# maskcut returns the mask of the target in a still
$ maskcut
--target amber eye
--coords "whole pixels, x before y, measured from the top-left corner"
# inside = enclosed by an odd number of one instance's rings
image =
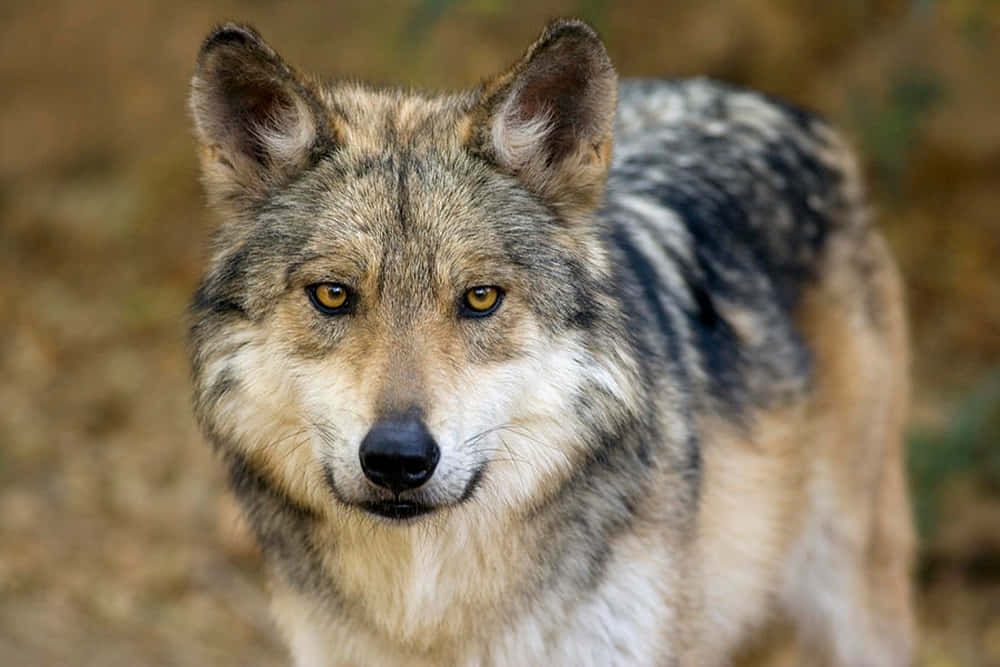
[[[313,305],[321,312],[328,315],[339,314],[346,311],[350,301],[350,293],[346,286],[336,283],[317,283],[307,287],[307,292]]]
[[[477,286],[466,291],[463,298],[463,315],[469,317],[480,317],[488,315],[495,311],[502,299],[503,292],[499,287],[493,286]]]

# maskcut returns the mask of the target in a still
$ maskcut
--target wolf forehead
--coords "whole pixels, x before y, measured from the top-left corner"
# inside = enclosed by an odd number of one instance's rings
[[[587,265],[578,235],[538,196],[461,146],[461,98],[430,99],[397,92],[351,90],[344,98],[328,92],[327,103],[339,109],[342,140],[316,158],[314,164],[287,185],[221,226],[216,247],[223,248],[209,269],[195,299],[196,312],[224,310],[255,318],[283,292],[316,281],[371,282],[370,299],[398,299],[400,307],[417,307],[428,296],[490,283],[517,290],[549,317],[555,312],[565,321],[592,321],[596,307],[592,292],[607,288],[598,266]],[[374,111],[361,113],[366,103]]]

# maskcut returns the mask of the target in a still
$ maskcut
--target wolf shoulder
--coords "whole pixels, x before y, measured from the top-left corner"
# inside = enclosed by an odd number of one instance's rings
[[[639,296],[634,318],[661,332],[681,332],[692,348],[689,377],[707,377],[705,391],[728,410],[752,402],[767,404],[801,394],[814,376],[816,351],[803,323],[802,308],[817,293],[827,302],[838,301],[837,312],[853,312],[859,303],[876,313],[888,309],[881,282],[895,280],[895,269],[877,231],[871,226],[853,151],[824,118],[772,97],[702,78],[675,80],[627,80],[620,83],[615,146],[602,217],[607,227],[619,278]],[[832,292],[826,286],[835,283],[843,286]],[[664,348],[664,357],[677,356]]]
[[[646,203],[672,210],[679,217],[703,264],[732,264],[729,268],[761,271],[774,281],[793,283],[778,291],[794,291],[794,283],[812,275],[831,235],[866,226],[864,196],[853,151],[823,117],[768,95],[703,78],[685,79],[633,79],[621,81],[616,126],[616,142],[609,182],[608,205],[622,217],[622,208],[635,210]]]

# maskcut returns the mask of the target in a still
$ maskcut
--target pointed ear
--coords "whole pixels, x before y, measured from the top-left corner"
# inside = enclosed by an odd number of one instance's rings
[[[603,44],[592,28],[579,21],[564,20],[551,23],[518,63],[505,73],[484,84],[478,106],[472,113],[469,140],[470,147],[506,171],[515,175],[565,214],[572,215],[588,212],[600,204],[612,151],[614,121],[617,99],[617,77]]]
[[[330,127],[318,98],[306,81],[286,65],[252,28],[228,23],[212,32],[202,46],[191,85],[190,101],[200,152],[203,174],[210,199],[218,206],[241,206],[265,196],[311,164],[330,142]]]

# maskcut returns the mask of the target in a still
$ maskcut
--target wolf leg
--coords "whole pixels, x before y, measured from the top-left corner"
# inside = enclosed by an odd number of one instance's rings
[[[813,525],[794,558],[784,596],[787,609],[798,630],[802,664],[844,667],[905,667],[912,663],[913,633],[909,578],[911,538],[900,467],[888,465],[883,472],[866,534],[860,539],[843,529],[843,519],[829,516]]]
[[[864,274],[841,270],[833,273],[815,300],[805,306],[802,320],[815,349],[819,381],[813,399],[814,420],[807,438],[811,455],[808,477],[809,509],[788,562],[781,599],[798,628],[804,650],[803,664],[829,664],[841,666],[902,667],[911,664],[913,624],[909,584],[913,536],[904,478],[903,427],[907,397],[907,344],[899,278],[879,238],[873,236],[865,249],[871,270]]]

